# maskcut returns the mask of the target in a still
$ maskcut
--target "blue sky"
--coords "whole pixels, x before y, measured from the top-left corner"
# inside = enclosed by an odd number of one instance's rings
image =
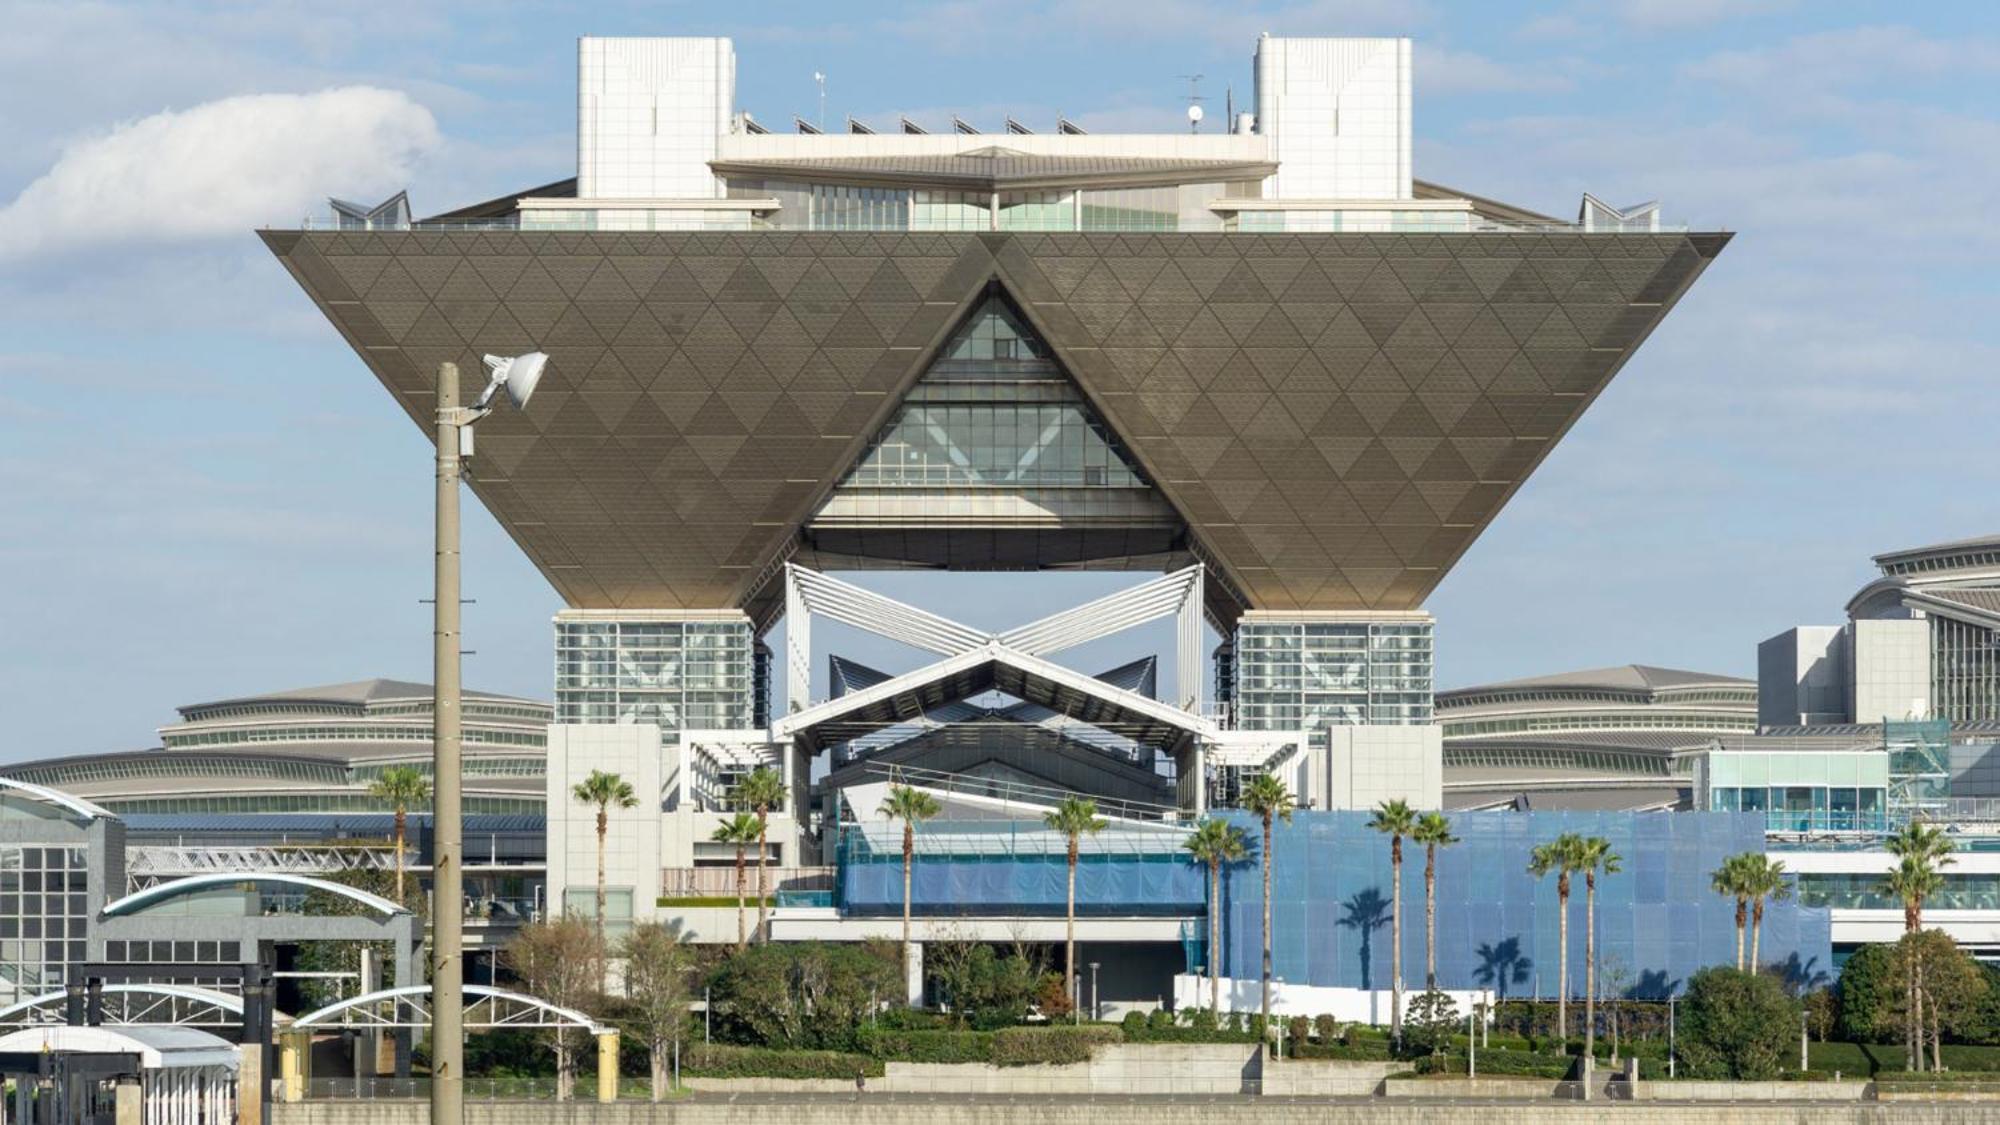
[[[1167,0],[935,5],[404,3],[393,10],[330,3],[0,3],[0,335],[0,760],[147,746],[176,703],[376,675],[428,680],[428,445],[250,233],[321,209],[324,195],[377,198],[407,184],[420,212],[441,210],[573,173],[575,37],[581,34],[729,34],[737,40],[740,106],[773,123],[817,111],[812,71],[828,73],[828,118],[1052,122],[1059,112],[1097,131],[1181,129],[1185,73],[1202,72],[1204,93],[1247,95],[1255,34],[1408,34],[1416,39],[1417,175],[1555,214],[1572,213],[1585,189],[1620,204],[1662,198],[1669,220],[1741,233],[1435,594],[1443,686],[1633,661],[1751,674],[1755,641],[1797,622],[1835,621],[1877,551],[1997,530],[1995,251],[2000,251],[2000,18],[1991,4],[1610,0],[1517,4],[1387,0],[1253,4]],[[466,542],[468,684],[547,697],[553,593],[474,502]],[[870,580],[943,609],[976,590],[977,618],[999,627],[1124,582],[1115,575],[1060,579]],[[1113,645],[1076,660],[1109,664],[1125,653]]]

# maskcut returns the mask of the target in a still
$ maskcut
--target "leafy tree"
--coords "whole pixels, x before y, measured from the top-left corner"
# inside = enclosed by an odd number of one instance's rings
[[[1209,895],[1208,908],[1209,934],[1208,965],[1211,988],[1211,1012],[1219,1012],[1219,992],[1221,949],[1221,872],[1224,865],[1238,862],[1245,856],[1247,841],[1241,830],[1219,818],[1207,817],[1202,820],[1184,842],[1184,846],[1196,860],[1207,866],[1209,875]]]
[[[692,996],[691,975],[694,965],[693,953],[676,930],[655,922],[636,924],[620,945],[625,962],[624,984],[631,1005],[627,1021],[640,1042],[646,1047],[649,1056],[652,1099],[657,1103],[666,1095],[669,1079],[667,1060],[671,1051],[678,1046],[687,1027]]]
[[[1537,846],[1532,850],[1528,872],[1538,879],[1552,872],[1556,873],[1559,910],[1558,1036],[1567,1040],[1567,1002],[1570,992],[1568,972],[1568,912],[1572,875],[1584,868],[1584,842],[1582,837],[1574,833],[1564,833],[1555,840]]]
[[[1439,811],[1426,812],[1419,818],[1411,837],[1413,841],[1423,845],[1426,851],[1424,872],[1426,925],[1425,932],[1426,962],[1426,991],[1436,990],[1437,985],[1435,935],[1436,907],[1436,862],[1438,850],[1462,841],[1451,833],[1451,821]]]
[[[853,1050],[858,1031],[882,996],[897,994],[901,987],[894,948],[886,943],[786,942],[751,945],[720,962],[709,980],[718,1036],[729,1041],[772,1047],[825,1050]]]
[[[767,841],[768,816],[771,811],[783,808],[788,797],[787,787],[780,772],[767,766],[759,766],[743,778],[731,793],[737,807],[755,812],[758,828],[757,844],[758,894],[758,940],[769,940],[768,926]]]
[[[1842,967],[1835,986],[1838,994],[1838,1034],[1841,1039],[1853,1042],[1880,1042],[1879,1036],[1890,1022],[1884,1013],[1893,1004],[1897,978],[1893,944],[1877,943],[1860,946],[1850,955]]]
[[[1987,988],[1986,973],[1941,930],[1919,930],[1906,934],[1892,949],[1892,971],[1901,978],[1918,981],[1915,997],[1906,993],[1901,1003],[1889,1005],[1880,1013],[1894,1028],[1903,1030],[1906,1044],[1914,1043],[1915,1050],[1909,1055],[1909,1070],[1942,1070],[1941,1043],[1946,1034],[1956,1035],[1976,1025]],[[1925,1059],[1926,1044],[1929,1050],[1928,1065]]]
[[[1598,991],[1595,900],[1598,874],[1618,874],[1622,869],[1622,858],[1613,850],[1609,841],[1601,837],[1587,837],[1578,844],[1578,858],[1585,878],[1586,896],[1586,962],[1585,969],[1586,1029],[1586,1054],[1594,1054],[1597,995]]]
[[[1380,803],[1369,820],[1368,827],[1389,837],[1392,869],[1392,904],[1391,911],[1392,949],[1391,986],[1392,990],[1391,1029],[1392,1039],[1400,1043],[1402,1032],[1402,935],[1401,889],[1402,841],[1417,829],[1417,816],[1405,800],[1397,799]]]
[[[572,787],[572,797],[580,804],[596,807],[596,853],[595,920],[598,943],[601,949],[605,939],[606,902],[606,844],[608,833],[608,812],[611,807],[629,809],[637,806],[638,801],[631,784],[615,773],[593,770],[588,778]]]
[[[911,931],[911,911],[915,829],[917,824],[937,816],[942,811],[939,802],[930,793],[905,785],[893,785],[877,811],[884,817],[903,822],[903,898],[901,943],[903,969],[907,979],[912,956]]]
[[[1260,1026],[1269,1026],[1273,969],[1271,887],[1273,827],[1274,818],[1291,823],[1294,800],[1283,780],[1271,774],[1260,774],[1247,781],[1239,795],[1239,806],[1260,818],[1262,826],[1262,892],[1263,898]]]
[[[1840,1020],[1840,1002],[1838,992],[1831,986],[1814,989],[1802,998],[1809,1033],[1822,1043],[1828,1041],[1837,1030]]]
[[[1720,966],[1697,971],[1689,979],[1679,1008],[1676,1050],[1682,1070],[1690,1077],[1765,1081],[1780,1076],[1790,1052],[1796,1050],[1800,1011],[1776,978]]]
[[[762,830],[755,816],[748,813],[738,813],[720,824],[711,836],[712,841],[734,846],[738,933],[736,946],[740,952],[747,943],[746,882],[746,856],[748,847],[760,841]]]
[[[1450,1036],[1461,1026],[1462,1018],[1453,1000],[1447,993],[1434,989],[1427,989],[1412,999],[1402,1045],[1405,1053],[1412,1057],[1442,1053],[1448,1045]]]
[[[1045,826],[1063,835],[1066,841],[1067,877],[1065,955],[1065,985],[1073,997],[1077,995],[1078,989],[1075,967],[1075,945],[1074,938],[1076,878],[1081,836],[1088,834],[1093,836],[1107,826],[1107,821],[1097,817],[1094,800],[1069,796],[1043,817]]]
[[[389,965],[394,945],[386,941],[369,943],[334,940],[316,940],[299,942],[296,969],[303,972],[358,974],[361,967],[362,949],[373,949],[376,965]],[[308,917],[369,915],[371,909],[344,895],[316,889],[306,893],[302,909]],[[354,870],[324,874],[322,878],[386,898],[396,898],[392,873],[379,870]],[[295,982],[303,998],[314,1008],[350,996],[335,977],[302,977]],[[403,896],[400,901],[421,918],[429,917],[429,897],[421,892]],[[395,984],[406,985],[421,982],[398,980]]]
[[[369,795],[390,805],[394,813],[393,832],[395,867],[395,899],[400,902],[405,898],[405,863],[408,811],[430,800],[431,788],[428,777],[416,767],[404,765],[385,768],[379,776],[369,787]]]
[[[522,927],[502,950],[502,961],[522,982],[525,991],[555,1006],[586,1011],[597,1006],[602,978],[600,966],[604,963],[604,951],[598,931],[589,923],[567,915]],[[574,1094],[577,1052],[583,1033],[579,1028],[555,1028],[546,1033],[556,1058],[558,1100],[568,1101]]]

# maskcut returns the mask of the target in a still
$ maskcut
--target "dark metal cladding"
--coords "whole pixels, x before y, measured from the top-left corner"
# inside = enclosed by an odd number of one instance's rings
[[[468,475],[475,492],[572,607],[668,609],[744,606],[763,624],[778,611],[772,588],[778,562],[816,550],[801,530],[991,281],[1005,288],[1186,525],[1182,536],[1098,539],[1043,527],[998,537],[982,566],[1164,567],[1198,557],[1212,568],[1210,602],[1224,622],[1241,610],[1407,609],[1422,601],[1730,237],[1726,234],[1366,234],[367,232],[268,232],[265,241],[420,427],[430,428],[436,364],[451,359],[476,378],[480,354],[544,349],[553,357],[531,409],[487,418]],[[961,565],[959,553],[935,557],[938,528],[910,526],[907,565]]]

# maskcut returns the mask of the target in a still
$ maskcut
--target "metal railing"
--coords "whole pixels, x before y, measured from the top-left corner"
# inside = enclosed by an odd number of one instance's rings
[[[733,897],[738,891],[734,866],[712,867],[666,868],[661,871],[661,897],[670,899],[685,898]],[[835,869],[830,867],[766,867],[765,886],[775,892],[832,891],[834,884]],[[757,893],[758,877],[755,865],[746,865],[744,876],[745,893],[753,896]]]

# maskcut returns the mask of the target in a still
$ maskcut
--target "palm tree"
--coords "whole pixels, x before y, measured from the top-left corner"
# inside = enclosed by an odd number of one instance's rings
[[[573,787],[572,793],[576,802],[596,807],[596,858],[595,921],[599,945],[603,944],[605,924],[607,890],[606,881],[606,843],[608,832],[608,809],[613,806],[623,809],[635,808],[638,803],[633,787],[618,774],[594,770],[587,778]]]
[[[1762,919],[1767,901],[1781,901],[1791,898],[1792,890],[1783,862],[1760,854],[1750,854],[1745,865],[1747,887],[1752,896],[1750,951],[1748,965],[1754,973],[1760,965],[1759,952]]]
[[[767,838],[768,815],[772,810],[784,807],[788,795],[786,784],[778,771],[767,766],[759,766],[741,780],[732,793],[734,803],[755,813],[758,825],[757,857],[758,928],[760,939],[768,941]]]
[[[1261,1019],[1267,1035],[1270,1026],[1271,986],[1273,970],[1271,884],[1273,827],[1274,817],[1290,823],[1294,805],[1293,798],[1283,780],[1269,774],[1259,774],[1244,784],[1239,795],[1239,806],[1261,818],[1263,835],[1262,859],[1263,911],[1261,982]]]
[[[1953,863],[1954,842],[1939,828],[1919,820],[1908,822],[1885,841],[1885,847],[1899,862],[1884,882],[1884,889],[1903,904],[1906,934],[1921,932],[1924,902],[1943,887],[1942,868]],[[1920,956],[1906,957],[1906,1000],[1910,1013],[1906,1043],[1909,1058],[1916,1060],[1911,1069],[1922,1069],[1924,975]]]
[[[1071,796],[1044,815],[1044,825],[1065,836],[1067,847],[1067,880],[1065,966],[1065,984],[1068,994],[1080,1010],[1074,955],[1075,892],[1080,840],[1083,835],[1094,835],[1107,826],[1108,822],[1097,817],[1094,800]]]
[[[1595,928],[1595,895],[1598,873],[1613,874],[1622,871],[1622,858],[1613,850],[1609,841],[1601,837],[1588,837],[1581,842],[1580,852],[1586,887],[1586,1055],[1594,1050],[1595,1026],[1595,1002],[1597,995]],[[1616,1044],[1614,1035],[1613,1051],[1615,1055]]]
[[[429,800],[431,793],[429,778],[415,766],[393,766],[385,769],[369,787],[369,795],[390,805],[394,813],[393,834],[397,901],[403,901],[405,894],[405,857],[408,810]]]
[[[1919,820],[1907,823],[1885,841],[1885,849],[1901,862],[1913,862],[1935,874],[1942,868],[1953,863],[1954,841],[1939,828]],[[1905,882],[1908,888],[1917,892],[1914,897],[1897,896],[1905,902],[1905,932],[1915,932],[1921,929],[1921,917],[1924,900],[1936,891],[1942,880],[1935,884],[1920,878]]]
[[[1220,898],[1222,866],[1242,860],[1246,852],[1246,839],[1240,829],[1219,818],[1206,817],[1183,843],[1196,860],[1207,865],[1209,874],[1209,900],[1208,907],[1209,937],[1208,964],[1211,987],[1211,1011],[1219,1015],[1220,943],[1221,939]]]
[[[762,830],[756,817],[748,813],[738,813],[718,826],[711,838],[714,842],[734,845],[736,856],[735,860],[738,924],[737,950],[741,951],[747,945],[746,920],[746,854],[749,846],[760,842]]]
[[[915,824],[936,816],[942,811],[939,802],[930,793],[905,785],[893,785],[877,811],[885,817],[903,822],[902,852],[903,859],[902,966],[907,983],[912,958],[911,929],[912,877],[914,853]]]
[[[1717,894],[1735,900],[1736,955],[1735,966],[1738,971],[1743,970],[1745,955],[1744,941],[1748,920],[1748,906],[1751,898],[1747,861],[1755,857],[1755,853],[1745,853],[1727,857],[1711,875],[1711,887]]]
[[[1568,968],[1568,907],[1572,875],[1582,869],[1582,838],[1573,833],[1563,833],[1556,840],[1534,847],[1528,872],[1537,879],[1556,871],[1559,906],[1559,976],[1558,999],[1558,1035],[1567,1040],[1567,1000],[1569,995]]]
[[[1379,804],[1367,826],[1389,836],[1392,871],[1392,907],[1391,911],[1392,951],[1391,982],[1392,988],[1391,1033],[1393,1042],[1400,1044],[1402,987],[1401,910],[1401,888],[1402,838],[1414,834],[1418,817],[1405,800],[1397,799]]]
[[[1943,876],[1934,864],[1937,857],[1928,857],[1917,850],[1903,855],[1883,884],[1883,889],[1903,903],[1906,934],[1920,932],[1921,914],[1924,901],[1943,887]],[[1904,958],[1906,998],[1909,1017],[1906,1021],[1906,1057],[1914,1060],[1909,1069],[1922,1069],[1923,986],[1921,960],[1912,949],[1911,955]]]
[[[1435,868],[1438,849],[1461,842],[1459,838],[1451,834],[1451,821],[1440,812],[1426,812],[1420,817],[1411,835],[1412,841],[1425,846],[1426,944],[1426,990],[1436,990],[1435,922],[1436,918],[1436,883]]]

